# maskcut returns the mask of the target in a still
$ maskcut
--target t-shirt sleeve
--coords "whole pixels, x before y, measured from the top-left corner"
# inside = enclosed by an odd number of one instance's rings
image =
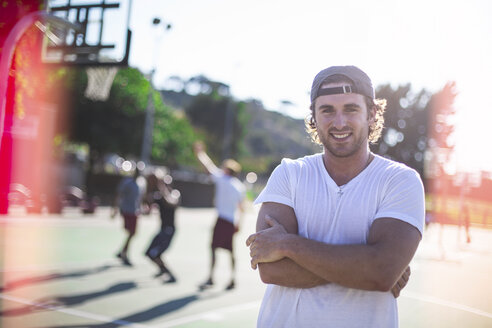
[[[396,175],[389,181],[380,206],[374,219],[387,217],[401,220],[410,224],[417,228],[422,235],[425,218],[425,200],[423,184],[417,172],[413,170],[406,170]]]
[[[274,202],[286,205],[293,208],[293,202],[290,183],[288,167],[288,162],[284,159],[275,169],[272,173],[264,189],[256,199],[254,204],[259,204],[265,202]]]

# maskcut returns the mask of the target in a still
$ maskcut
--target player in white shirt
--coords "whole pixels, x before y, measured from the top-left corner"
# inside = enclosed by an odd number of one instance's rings
[[[215,190],[214,201],[218,216],[213,232],[211,251],[211,264],[209,277],[207,281],[200,286],[201,290],[210,287],[214,284],[213,277],[216,259],[216,248],[222,248],[229,251],[231,259],[231,279],[226,288],[228,290],[235,288],[235,258],[233,248],[233,235],[239,230],[240,220],[236,218],[236,210],[244,211],[242,203],[245,196],[245,186],[237,177],[241,170],[241,165],[234,160],[230,159],[225,160],[222,164],[222,169],[219,169],[210,158],[205,151],[202,143],[195,143],[194,148],[196,156],[213,178],[215,185]]]

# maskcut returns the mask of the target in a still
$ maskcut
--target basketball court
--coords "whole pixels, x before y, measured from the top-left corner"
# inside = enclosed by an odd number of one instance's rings
[[[94,215],[82,215],[78,209],[65,209],[62,215],[27,215],[22,208],[12,209],[9,215],[0,217],[0,326],[7,328],[94,327],[254,327],[265,286],[249,265],[249,252],[244,243],[248,235],[254,232],[256,209],[250,206],[247,212],[242,230],[236,235],[237,269],[236,288],[231,291],[224,290],[230,279],[229,260],[225,253],[219,253],[214,287],[202,292],[198,287],[207,277],[210,259],[209,248],[215,213],[213,209],[198,209],[180,208],[177,213],[177,232],[171,246],[165,254],[166,261],[179,280],[175,283],[167,284],[153,276],[157,270],[143,255],[154,234],[159,230],[157,213],[141,217],[137,235],[131,246],[130,255],[133,267],[124,266],[114,257],[124,239],[121,218],[110,219],[109,208],[100,207]],[[492,327],[492,290],[489,284],[492,267],[492,231],[471,227],[472,243],[467,245],[456,226],[430,226],[413,262],[411,279],[399,299],[400,327]],[[94,89],[101,91],[117,67],[127,66],[131,42],[131,32],[128,28],[131,1],[55,1],[50,1],[50,16],[42,16],[39,27],[47,35],[42,60],[48,65],[86,67]],[[108,30],[108,26],[119,27],[118,31]],[[96,92],[95,97],[105,97]]]
[[[254,229],[256,209],[250,206],[245,217],[243,228],[236,237],[237,269],[236,290],[224,291],[229,279],[229,260],[226,253],[219,253],[214,288],[201,292],[197,286],[207,278],[209,263],[209,245],[216,212],[212,209],[196,209],[180,208],[177,213],[177,234],[164,257],[178,279],[177,283],[167,284],[153,276],[158,270],[142,255],[160,224],[157,212],[141,217],[137,235],[130,251],[133,267],[123,266],[114,256],[124,237],[120,218],[110,219],[109,208],[99,208],[95,215],[82,215],[75,209],[66,209],[61,216],[39,215],[24,215],[22,209],[2,219],[0,225],[1,249],[5,250],[1,260],[1,323],[4,328],[91,327],[254,327],[265,286],[259,280],[258,273],[249,267],[249,253],[243,242]],[[463,235],[459,243],[457,226],[445,226],[442,232],[442,242],[439,241],[440,226],[431,226],[428,231],[413,262],[411,280],[399,299],[401,327],[490,327],[492,323],[492,295],[488,286],[492,263],[492,231],[472,227],[472,244],[465,244]]]
[[[3,220],[1,225],[2,249],[8,250],[2,260],[2,327],[113,327],[120,326],[143,327],[254,327],[257,313],[264,287],[258,280],[257,273],[250,269],[247,262],[248,254],[244,241],[254,225],[254,219],[251,212],[246,215],[244,228],[235,239],[238,258],[237,279],[237,288],[231,291],[224,291],[230,279],[229,257],[226,253],[219,253],[215,280],[216,286],[200,293],[198,286],[207,279],[209,264],[209,246],[215,215],[213,209],[179,209],[177,213],[177,232],[169,250],[165,254],[165,260],[178,278],[178,283],[166,284],[160,279],[152,277],[158,271],[143,254],[153,236],[159,229],[159,220],[157,212],[141,217],[136,238],[130,249],[130,257],[134,267],[122,266],[114,255],[124,239],[120,218],[110,219],[109,208],[99,208],[96,216],[82,216],[75,211],[69,212],[58,218],[47,216],[13,216]]]

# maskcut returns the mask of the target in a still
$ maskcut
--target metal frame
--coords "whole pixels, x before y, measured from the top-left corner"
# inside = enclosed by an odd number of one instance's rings
[[[55,45],[49,45],[47,49],[54,50],[60,50],[64,55],[76,55],[77,59],[73,61],[66,61],[62,59],[60,62],[45,62],[46,65],[55,66],[85,67],[90,66],[128,66],[131,42],[132,34],[131,30],[127,27],[125,51],[123,57],[120,61],[114,61],[108,62],[100,61],[97,57],[99,53],[102,49],[112,49],[116,46],[113,44],[101,44],[104,22],[102,19],[100,25],[98,43],[95,45],[86,44],[86,35],[89,18],[89,14],[92,9],[97,9],[102,10],[101,17],[104,17],[104,11],[108,9],[115,9],[120,7],[120,3],[106,3],[105,0],[101,3],[95,4],[88,4],[72,5],[69,0],[67,5],[48,8],[49,12],[65,12],[65,19],[68,20],[70,11],[75,11],[76,22],[81,28],[74,33],[73,40],[67,42],[67,37],[68,33],[64,35],[63,44]],[[131,9],[131,0],[129,0],[129,4],[127,24],[129,24],[130,13]],[[96,59],[91,59],[91,55],[96,55]]]

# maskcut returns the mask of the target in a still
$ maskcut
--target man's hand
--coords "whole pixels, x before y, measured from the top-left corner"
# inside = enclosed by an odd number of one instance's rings
[[[246,242],[246,246],[250,247],[251,265],[253,269],[257,268],[258,263],[270,262],[274,262],[284,258],[284,256],[279,247],[280,242],[289,235],[288,234],[283,226],[274,219],[266,214],[265,221],[270,227],[249,236]]]
[[[391,291],[393,295],[395,298],[399,297],[400,293],[400,292],[406,285],[409,279],[411,272],[410,267],[408,266],[402,275],[394,286],[392,287]]]
[[[205,151],[205,146],[203,142],[202,141],[198,141],[193,144],[193,149],[196,155],[197,154]]]

